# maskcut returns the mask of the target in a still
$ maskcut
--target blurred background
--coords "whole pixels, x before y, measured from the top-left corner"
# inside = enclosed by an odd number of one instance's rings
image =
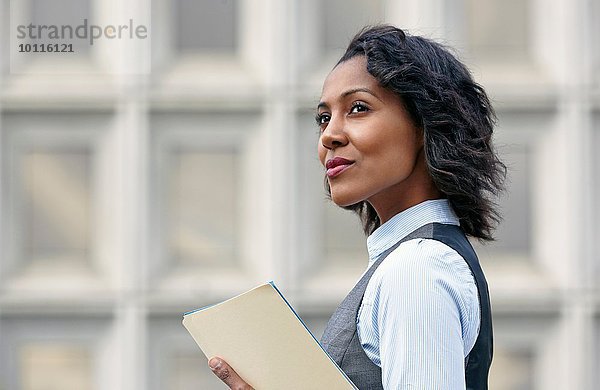
[[[224,389],[206,366],[206,359],[181,324],[182,313],[232,296],[272,278],[319,339],[329,316],[368,264],[364,238],[356,216],[332,206],[323,193],[323,172],[316,157],[317,129],[313,117],[323,80],[355,32],[365,24],[388,22],[450,45],[491,95],[499,118],[495,141],[509,168],[509,192],[500,200],[505,219],[494,244],[476,246],[490,285],[494,316],[495,350],[490,389],[597,389],[600,363],[600,243],[600,160],[593,151],[600,146],[600,1],[593,0],[133,0],[0,0],[0,389],[51,390],[120,389]],[[99,25],[127,23],[131,19],[148,27],[148,39],[135,41],[99,39],[94,45],[75,39],[73,53],[16,55],[15,19],[30,23],[79,25],[84,18]]]

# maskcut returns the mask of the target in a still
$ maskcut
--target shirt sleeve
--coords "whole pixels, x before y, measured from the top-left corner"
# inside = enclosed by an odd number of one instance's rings
[[[361,344],[373,362],[381,367],[384,389],[465,389],[464,360],[475,342],[479,326],[479,304],[474,279],[467,264],[459,254],[444,244],[434,240],[416,239],[402,244],[379,266],[369,282],[357,321],[357,327]]]

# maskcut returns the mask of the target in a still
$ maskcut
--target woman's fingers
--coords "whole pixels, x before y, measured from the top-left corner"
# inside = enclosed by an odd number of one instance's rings
[[[214,357],[209,360],[209,366],[215,375],[221,379],[230,389],[235,390],[255,390],[243,380],[240,377],[225,361],[216,357]]]

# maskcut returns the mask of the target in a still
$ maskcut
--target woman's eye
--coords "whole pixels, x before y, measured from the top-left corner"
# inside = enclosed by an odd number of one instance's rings
[[[361,103],[356,103],[354,104],[353,104],[351,109],[350,112],[352,114],[356,113],[365,112],[369,110],[369,108],[365,105]]]
[[[330,118],[331,117],[327,114],[323,114],[317,114],[315,118],[317,125],[321,126],[329,122]]]

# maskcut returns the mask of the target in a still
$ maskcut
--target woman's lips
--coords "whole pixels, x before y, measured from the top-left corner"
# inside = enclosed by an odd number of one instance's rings
[[[348,168],[355,162],[350,160],[339,157],[332,158],[334,159],[327,160],[326,165],[327,170],[326,173],[328,178],[332,178],[339,175]]]
[[[352,163],[350,164],[339,165],[333,168],[327,169],[327,177],[332,178],[337,176],[340,174],[352,165]]]

